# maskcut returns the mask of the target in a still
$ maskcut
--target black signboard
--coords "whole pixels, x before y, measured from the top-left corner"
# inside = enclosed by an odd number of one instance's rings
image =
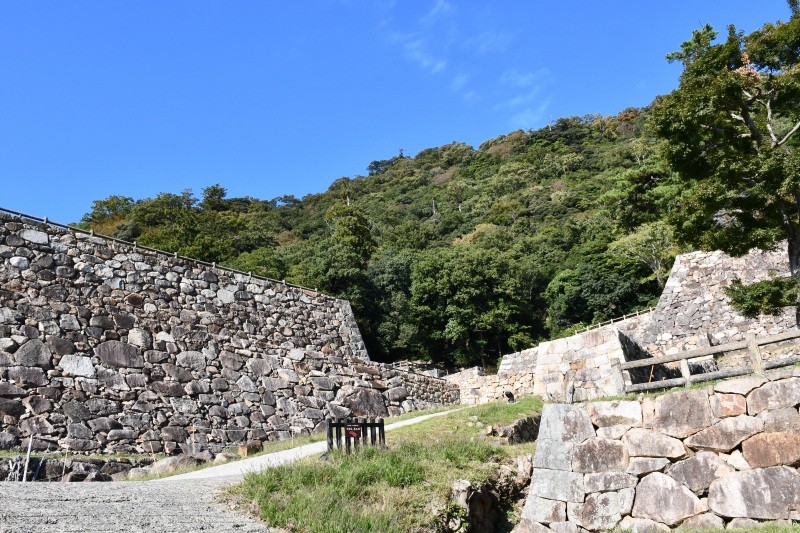
[[[352,438],[360,438],[361,434],[361,425],[357,423],[348,423],[345,427],[345,431],[347,435]]]

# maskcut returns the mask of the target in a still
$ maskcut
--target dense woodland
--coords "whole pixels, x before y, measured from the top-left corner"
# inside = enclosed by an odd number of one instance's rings
[[[537,131],[518,131],[486,141],[476,149],[460,142],[369,163],[366,176],[336,179],[325,193],[272,199],[229,198],[220,184],[205,187],[199,200],[192,192],[164,193],[141,201],[115,195],[95,202],[80,224],[123,239],[314,288],[350,300],[371,356],[376,360],[423,359],[451,366],[495,365],[500,356],[584,326],[647,307],[656,301],[676,254],[693,246],[743,254],[753,247],[772,249],[786,240],[791,278],[777,277],[747,286],[734,283],[728,293],[735,308],[748,315],[777,311],[800,297],[800,124],[800,0],[788,0],[790,19],[768,24],[746,36],[731,26],[723,39],[707,24],[666,58],[684,64],[679,87],[646,109],[626,109],[616,116],[564,117]]]
[[[313,288],[350,300],[373,360],[424,359],[452,366],[494,365],[502,355],[583,326],[649,306],[656,301],[678,248],[672,241],[670,226],[666,224],[679,184],[662,159],[657,141],[646,133],[647,109],[628,109],[617,115],[562,118],[537,131],[518,131],[489,140],[476,148],[457,142],[409,156],[404,153],[368,164],[367,175],[335,180],[326,192],[302,197],[285,196],[269,200],[227,197],[224,185],[209,185],[197,198],[191,190],[138,200],[117,195],[95,202],[80,224],[122,239]]]

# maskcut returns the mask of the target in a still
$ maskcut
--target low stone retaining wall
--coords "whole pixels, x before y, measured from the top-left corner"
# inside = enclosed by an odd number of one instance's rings
[[[721,382],[705,389],[681,391],[639,401],[602,401],[583,404],[547,404],[543,409],[530,490],[517,531],[540,531],[577,532],[579,527],[593,532],[620,528],[635,531],[668,531],[672,528],[726,527],[747,527],[762,521],[800,522],[800,391],[800,368],[789,368],[765,378],[753,377]]]

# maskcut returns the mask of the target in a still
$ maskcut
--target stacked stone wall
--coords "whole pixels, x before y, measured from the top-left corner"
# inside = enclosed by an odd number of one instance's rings
[[[458,389],[439,379],[396,370],[369,360],[349,304],[311,290],[254,277],[13,216],[0,214],[0,448],[25,447],[31,438],[35,450],[66,448],[76,451],[131,452],[171,452],[177,448],[217,450],[235,442],[283,439],[291,434],[319,429],[326,417],[395,415],[412,409],[458,402]]]
[[[724,381],[704,389],[682,391],[636,401],[600,401],[577,405],[546,404],[542,413],[530,489],[522,515],[521,531],[598,531],[618,528],[633,531],[666,531],[679,527],[683,529],[753,527],[764,521],[800,522],[800,368],[789,368],[766,376]]]

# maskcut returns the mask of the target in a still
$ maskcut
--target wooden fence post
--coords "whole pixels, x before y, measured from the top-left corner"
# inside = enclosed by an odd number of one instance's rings
[[[680,368],[681,374],[685,381],[684,386],[687,387],[690,385],[690,379],[691,373],[688,361],[687,359],[681,359],[679,365],[680,363]]]
[[[748,342],[748,349],[753,372],[757,376],[763,376],[764,372],[762,355],[758,343],[754,334],[750,334],[747,338]]]

